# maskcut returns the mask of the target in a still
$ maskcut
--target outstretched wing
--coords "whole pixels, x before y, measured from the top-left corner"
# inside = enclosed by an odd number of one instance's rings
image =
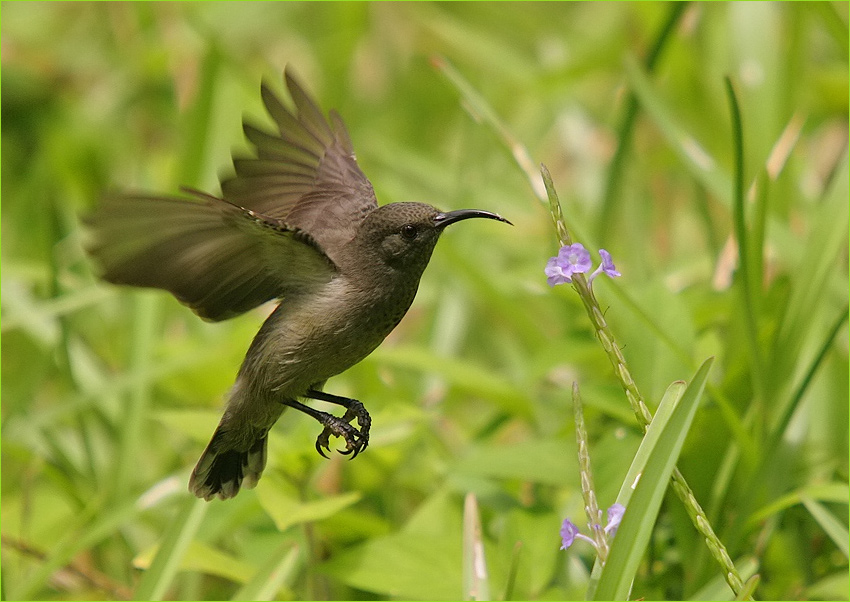
[[[281,221],[202,193],[194,193],[198,198],[143,196],[118,196],[107,199],[97,212],[87,219],[92,238],[88,249],[103,269],[103,279],[115,283],[168,290],[203,318],[215,321],[227,319],[287,293],[308,290],[330,280],[337,268],[308,234]]]
[[[265,83],[260,87],[265,107],[278,126],[278,133],[267,133],[245,121],[244,128],[246,136],[256,149],[256,158],[234,158],[235,175],[221,182],[223,197],[232,203],[280,220],[310,234],[330,258],[334,258],[337,251],[353,237],[364,217],[378,206],[374,192],[369,181],[358,167],[350,139],[341,118],[332,110],[329,121],[287,69],[285,73],[285,80],[296,110],[288,110]]]

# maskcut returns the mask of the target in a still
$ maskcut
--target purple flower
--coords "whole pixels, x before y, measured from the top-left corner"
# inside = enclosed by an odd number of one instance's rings
[[[575,243],[568,246],[564,246],[560,248],[557,256],[550,258],[544,271],[547,277],[547,281],[550,286],[571,282],[573,274],[586,272],[590,269],[592,264],[589,252],[585,248],[581,243]]]
[[[581,539],[588,542],[595,548],[597,545],[594,539],[580,533],[578,527],[568,519],[564,519],[560,532],[562,543],[560,549],[564,550],[570,547],[576,539]],[[607,523],[603,530],[608,538],[613,538],[622,519],[625,509],[623,505],[614,503],[607,511]]]
[[[588,542],[596,548],[596,544],[594,540],[580,533],[578,527],[568,519],[564,519],[560,532],[562,540],[562,545],[560,549],[564,550],[570,547],[576,538],[582,539]]]
[[[607,511],[607,523],[604,529],[605,533],[610,537],[613,537],[616,533],[626,508],[622,504],[615,503]]]
[[[599,273],[603,272],[610,277],[617,277],[621,276],[621,272],[617,271],[610,254],[606,249],[600,249],[599,253],[602,259],[601,263],[593,273],[588,277],[588,284],[590,284]]]

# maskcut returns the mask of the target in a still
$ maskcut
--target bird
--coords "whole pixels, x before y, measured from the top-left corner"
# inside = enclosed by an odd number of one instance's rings
[[[321,456],[330,450],[330,437],[343,438],[346,449],[337,450],[354,458],[368,447],[372,419],[361,401],[324,392],[325,381],[363,360],[389,335],[409,309],[438,238],[447,226],[474,217],[511,223],[498,214],[473,208],[444,212],[426,203],[396,202],[379,206],[371,183],[359,168],[348,132],[336,110],[326,116],[287,65],[283,77],[292,102],[288,108],[264,78],[260,90],[264,106],[277,128],[271,132],[243,117],[243,133],[253,148],[246,154],[233,154],[233,168],[220,178],[220,197],[185,186],[175,195],[136,193],[108,194],[86,221],[91,236],[87,248],[106,282],[166,290],[206,321],[227,320],[275,299],[278,303],[253,338],[231,388],[219,423],[189,478],[189,492],[205,500],[233,498],[241,489],[255,487],[267,464],[267,433],[288,406],[315,418],[323,428],[314,445]],[[309,398],[341,406],[345,410],[341,418],[302,403]]]

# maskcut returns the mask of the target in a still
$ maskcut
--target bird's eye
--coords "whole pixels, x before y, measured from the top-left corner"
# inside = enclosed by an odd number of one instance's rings
[[[402,227],[400,231],[401,236],[406,240],[412,240],[416,238],[418,234],[417,228],[414,225],[408,224]]]

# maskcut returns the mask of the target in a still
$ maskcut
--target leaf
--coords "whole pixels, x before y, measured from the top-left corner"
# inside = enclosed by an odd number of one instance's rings
[[[630,471],[621,493],[624,498],[629,498],[623,518],[612,544],[607,562],[601,571],[599,582],[593,595],[594,600],[626,600],[629,596],[631,585],[650,538],[661,503],[675,465],[699,404],[713,357],[704,362],[683,393],[679,394],[680,384],[674,383],[660,404],[657,414],[662,420],[652,422],[636,455],[635,462],[645,466],[642,470]],[[633,473],[636,481],[628,482]],[[628,494],[630,487],[634,493]]]
[[[349,586],[387,596],[402,599],[456,600],[461,598],[462,590],[462,523],[458,506],[445,490],[440,490],[426,501],[400,532],[371,540],[361,545],[336,555],[320,566],[320,570],[338,579]]]
[[[250,565],[230,555],[199,541],[195,540],[189,544],[177,566],[178,570],[200,572],[225,578],[236,583],[244,583],[256,570]],[[157,544],[138,554],[133,560],[133,567],[150,570],[151,565],[162,550],[161,546]]]
[[[826,533],[833,541],[846,558],[850,558],[850,534],[847,527],[824,506],[808,497],[803,497],[802,502],[805,507]]]
[[[268,475],[259,482],[257,489],[257,496],[262,507],[272,519],[279,530],[283,531],[296,524],[321,520],[329,517],[359,501],[361,497],[361,492],[354,492],[307,502],[300,501],[285,493],[286,489],[273,475]]]

